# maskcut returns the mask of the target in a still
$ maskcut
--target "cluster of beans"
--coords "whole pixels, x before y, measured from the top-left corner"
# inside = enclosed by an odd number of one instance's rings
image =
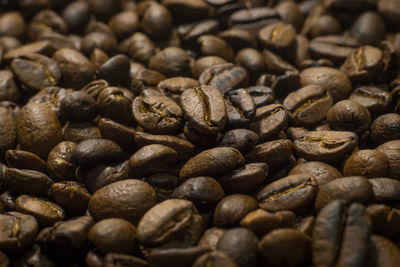
[[[287,267],[397,267],[400,262],[400,0],[74,0],[0,0],[0,266],[33,267],[67,266],[112,267],[254,267],[258,266]]]

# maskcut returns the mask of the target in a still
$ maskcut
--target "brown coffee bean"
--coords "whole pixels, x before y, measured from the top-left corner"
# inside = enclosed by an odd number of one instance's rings
[[[204,85],[202,86],[185,90],[181,96],[181,102],[183,110],[185,114],[185,118],[191,125],[195,129],[201,133],[206,134],[213,134],[221,131],[227,121],[224,100],[222,95],[216,87]]]
[[[278,168],[288,161],[292,153],[292,142],[287,139],[280,139],[272,141],[266,142],[253,147],[250,152],[245,155],[247,162],[263,162],[267,163],[270,169]]]
[[[375,201],[379,203],[397,203],[398,201],[400,189],[400,181],[394,179],[386,178],[376,178],[372,179],[369,179],[370,183],[371,183]]]
[[[45,104],[37,103],[32,103],[24,106],[20,111],[16,120],[18,141],[21,149],[34,153],[43,158],[46,159],[51,149],[59,143],[62,139],[60,122],[57,117]]]
[[[95,67],[84,55],[77,51],[72,49],[64,48],[57,51],[53,54],[53,60],[55,60],[60,68],[62,76],[62,81],[63,85],[67,87],[71,87],[75,89],[79,89],[88,83],[89,83],[95,71]]]
[[[374,143],[379,144],[392,140],[400,139],[400,115],[395,113],[388,113],[383,115],[382,115],[377,118],[372,122],[371,129],[371,139]]]
[[[396,245],[388,239],[378,235],[372,235],[370,239],[369,248],[369,257],[367,265],[368,267],[383,266],[396,266],[400,258],[400,251]]]
[[[192,265],[196,259],[210,250],[211,249],[199,246],[189,246],[191,247],[177,248],[170,248],[152,249],[149,254],[148,259],[149,265],[156,267],[163,267],[161,266],[169,267],[173,267],[173,266],[177,267],[192,266]]]
[[[66,210],[70,214],[77,214],[82,215],[85,213],[91,196],[85,188],[80,184],[74,181],[67,181],[61,182],[53,183],[51,187],[51,194],[55,202]]]
[[[244,152],[248,151],[251,147],[257,144],[259,140],[259,136],[255,133],[249,130],[245,129],[236,129],[228,131],[227,131],[222,138],[220,142],[220,146],[231,147],[232,147],[238,150],[243,153]]]
[[[12,149],[16,146],[17,136],[17,129],[16,123],[11,110],[3,107],[0,107],[0,123],[3,127],[0,127],[0,158],[3,158],[5,153],[8,149]]]
[[[235,170],[228,174],[220,178],[219,181],[223,187],[225,191],[231,193],[231,192],[236,193],[251,193],[257,190],[261,184],[265,181],[268,175],[268,163],[249,163],[240,168]]]
[[[377,147],[377,150],[383,153],[389,161],[389,176],[396,179],[400,179],[400,174],[398,164],[399,164],[400,152],[400,143],[397,139],[392,141],[388,141]]]
[[[313,178],[319,187],[320,187],[334,180],[334,179],[343,177],[343,175],[335,168],[328,164],[323,162],[314,161],[310,161],[298,165],[291,169],[288,175],[302,174],[306,174]]]
[[[211,251],[213,252],[206,253],[196,259],[197,260],[193,263],[193,267],[215,267],[219,266],[232,267],[238,267],[238,266],[229,256],[224,253],[220,251]]]
[[[231,28],[224,31],[218,33],[218,36],[225,40],[228,43],[236,50],[243,49],[241,48],[255,47],[256,43],[256,39],[247,31],[243,29],[237,28]]]
[[[211,227],[205,231],[198,243],[199,246],[201,246],[209,248],[213,250],[216,250],[217,245],[219,241],[224,234],[227,230],[223,228],[213,227]]]
[[[235,66],[234,64],[230,63],[226,63],[224,64],[214,65],[204,70],[201,74],[199,78],[200,84],[205,85],[209,85],[214,87],[224,93],[231,89],[236,89],[246,87],[248,83],[248,76],[247,71],[243,68],[239,66]]]
[[[327,67],[316,67],[303,70],[300,75],[301,81],[302,86],[305,86],[315,84],[320,85],[324,89],[331,94],[334,99],[334,102],[345,99],[350,95],[351,91],[351,82],[347,75],[335,69]]]
[[[44,173],[46,172],[46,162],[39,157],[37,155],[30,152],[19,150],[7,150],[5,155],[8,167],[21,169],[25,169],[38,171]]]
[[[136,224],[146,211],[155,205],[155,190],[148,184],[139,180],[128,179],[126,180],[118,181],[105,186],[96,191],[92,196],[89,202],[88,209],[92,217],[96,220],[115,217],[125,219]]]
[[[217,246],[217,251],[222,251],[234,260],[238,266],[242,267],[249,266],[247,267],[256,266],[256,255],[258,251],[257,238],[254,233],[250,231],[245,228],[239,227],[228,229],[222,237]]]
[[[389,169],[389,162],[387,158],[386,158],[384,154],[376,150],[370,150],[364,149],[366,150],[359,150],[354,152],[346,161],[344,166],[343,171],[344,176],[363,176],[368,178],[383,177],[387,176]]]
[[[290,211],[280,211],[275,213],[271,213],[266,211],[262,209],[258,209],[249,213],[240,221],[240,225],[254,232],[257,236],[261,237],[265,235],[271,231],[280,228],[291,227],[295,222],[296,217],[294,213]]]
[[[118,13],[109,19],[111,20],[108,21],[108,25],[111,31],[120,39],[130,36],[132,34],[138,29],[139,25],[139,19],[135,11],[133,11],[128,10]]]
[[[212,66],[222,64],[227,63],[227,61],[220,57],[214,56],[208,56],[204,57],[201,57],[195,61],[192,67],[192,73],[194,78],[199,78],[203,71]]]
[[[60,102],[60,111],[63,117],[69,120],[78,121],[89,121],[93,119],[96,115],[96,101],[88,93],[81,91],[75,91],[67,94]]]
[[[177,159],[177,152],[173,149],[167,146],[159,144],[152,144],[143,147],[130,157],[128,164],[129,172],[132,177],[142,177],[161,172],[167,172],[171,169],[171,164],[175,163]]]
[[[4,180],[10,190],[18,194],[46,195],[47,191],[51,186],[54,182],[45,174],[38,171],[30,170],[24,170],[12,168],[7,168],[4,173]]]
[[[318,188],[315,180],[308,175],[302,174],[298,174],[285,177],[269,184],[260,191],[257,196],[258,201],[260,201],[260,207],[265,210],[271,212],[275,212],[285,210],[289,210],[298,213],[304,212],[313,202],[317,194]]]
[[[141,18],[141,27],[144,33],[148,35],[152,39],[157,41],[161,41],[167,39],[171,33],[172,27],[172,18],[171,14],[167,8],[162,5],[155,2],[149,2],[148,4],[146,3],[143,4],[143,10],[138,9],[138,13]]]
[[[340,160],[349,153],[357,146],[358,138],[356,134],[352,132],[338,131],[306,131],[291,128],[291,133],[293,141],[293,148],[296,153],[307,160],[317,161],[318,160],[326,162],[334,162]]]
[[[126,150],[131,151],[135,146],[134,142],[134,138],[136,131],[132,128],[106,118],[101,118],[98,123],[98,127],[101,134],[102,138],[110,140],[118,144],[124,151]]]
[[[192,202],[186,200],[170,199],[159,204],[150,209],[141,219],[137,228],[138,238],[141,243],[150,246],[156,246],[176,241],[189,245],[195,244],[199,239],[203,229],[203,221]]]
[[[184,199],[192,201],[195,205],[210,205],[219,202],[224,196],[224,191],[221,185],[214,179],[210,177],[195,177],[187,180],[174,190],[172,196],[173,198]]]
[[[309,85],[287,95],[282,104],[292,113],[292,117],[298,125],[306,126],[315,125],[322,121],[326,116],[330,107],[333,103],[333,98],[330,93],[324,90],[321,86],[315,85]]]
[[[3,251],[8,252],[15,252],[19,251],[28,247],[34,243],[35,237],[38,231],[38,225],[35,218],[32,216],[18,212],[8,212],[0,215],[0,224],[2,229],[2,233],[0,237],[0,246]]]
[[[198,45],[202,56],[217,56],[222,58],[228,61],[232,61],[234,52],[233,50],[228,43],[221,38],[213,35],[201,35],[197,40]]]
[[[252,97],[256,105],[256,107],[262,107],[262,106],[274,103],[275,99],[274,91],[270,88],[265,86],[253,86],[251,87],[246,88],[246,90]]]
[[[136,232],[136,228],[129,222],[123,219],[117,218],[111,218],[107,219],[104,219],[98,222],[91,227],[88,234],[88,239],[95,245],[97,249],[104,253],[112,252],[121,253],[134,253],[137,249]]]
[[[104,162],[110,161],[114,161],[122,159],[123,153],[120,147],[115,143],[109,140],[105,139],[88,139],[83,141],[76,146],[71,155],[73,160],[77,162],[81,165],[93,165]]]
[[[354,23],[351,28],[351,33],[360,43],[364,44],[375,45],[379,44],[380,41],[384,39],[384,35],[386,30],[385,28],[385,24],[383,20],[379,14],[374,12],[367,12],[358,17],[358,19]]]
[[[13,59],[18,58],[24,56],[28,54],[35,53],[42,54],[46,56],[51,56],[55,49],[54,48],[49,41],[43,40],[44,41],[39,41],[16,47],[8,51],[4,54],[3,59],[8,62],[9,62]]]
[[[185,163],[185,165],[181,168],[179,176],[182,179],[199,176],[209,176],[213,177],[221,175],[243,165],[245,160],[242,154],[237,150],[233,148],[229,147],[219,147],[208,150],[206,150],[198,154]]]
[[[295,28],[292,25],[283,23],[273,23],[275,24],[268,25],[262,28],[259,32],[258,37],[263,46],[269,49],[276,51],[282,51],[290,46],[293,42],[295,40],[296,32]]]
[[[318,212],[325,206],[333,200],[337,199],[341,199],[346,203],[358,202],[363,203],[369,201],[373,199],[373,192],[371,183],[365,177],[357,176],[352,177],[347,177],[336,179],[322,186],[318,192],[315,202],[315,208]]]
[[[45,199],[41,198],[32,197],[25,195],[21,195],[16,198],[15,205],[16,211],[23,213],[28,214],[36,218],[39,227],[44,227],[53,225],[56,222],[64,220],[66,215],[64,210],[56,204]]]
[[[264,259],[266,263],[275,266],[295,266],[303,263],[307,261],[309,257],[309,253],[311,245],[311,241],[310,237],[303,233],[298,230],[287,228],[283,228],[272,231],[263,237],[259,243],[260,248],[260,252]]]
[[[20,96],[20,93],[18,87],[15,82],[13,73],[11,71],[7,70],[0,70],[0,77],[3,82],[0,85],[0,101],[8,100],[9,101],[17,101]]]
[[[185,90],[196,87],[200,86],[200,83],[196,80],[191,78],[185,77],[174,77],[172,78],[166,79],[157,84],[157,88],[165,95],[172,98],[173,99],[178,103],[180,102],[180,96]]]
[[[356,88],[350,96],[349,99],[355,101],[359,103],[368,109],[372,117],[373,118],[378,116],[387,111],[389,107],[392,100],[390,93],[383,90],[378,87],[372,86],[362,86],[357,88]]]
[[[75,175],[75,170],[77,166],[75,162],[72,159],[72,153],[77,145],[76,143],[67,141],[63,141],[65,142],[61,142],[52,149],[49,154],[47,162],[47,170],[49,174],[55,181],[66,180],[72,180]]]
[[[313,232],[312,253],[313,262],[318,266],[328,266],[337,264],[339,266],[363,266],[367,262],[368,250],[368,241],[372,233],[372,225],[371,220],[364,207],[358,203],[353,203],[347,210],[344,201],[336,200],[331,202],[321,210],[316,219]],[[356,247],[354,244],[358,244]]]
[[[386,237],[391,238],[395,237],[400,231],[399,226],[400,214],[400,210],[391,207],[386,205],[380,204],[374,204],[367,207],[366,210],[371,218],[373,227],[373,231],[374,233],[382,235]]]
[[[257,201],[252,197],[246,195],[240,194],[235,194],[226,197],[221,200],[216,207],[214,212],[213,221],[214,225],[222,227],[226,226],[230,226],[238,224],[248,213],[257,209],[258,205]]]
[[[160,96],[142,97],[140,96],[135,98],[132,104],[132,112],[133,116],[138,123],[145,129],[150,132],[163,134],[174,133],[178,131],[182,125],[182,110],[179,105],[175,103],[172,99],[164,96]]]
[[[149,68],[157,71],[168,77],[181,76],[185,76],[190,70],[190,58],[185,51],[179,48],[175,47],[169,47],[159,52],[153,56],[150,60],[149,64]]]

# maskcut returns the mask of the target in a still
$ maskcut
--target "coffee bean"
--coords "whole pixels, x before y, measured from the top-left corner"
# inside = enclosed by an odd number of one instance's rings
[[[4,173],[4,180],[10,190],[18,194],[46,195],[47,191],[51,186],[54,182],[46,175],[38,171],[30,170],[23,170],[12,168],[7,168]]]
[[[369,257],[368,266],[395,266],[400,258],[400,252],[397,246],[392,242],[388,239],[378,235],[372,235],[370,239],[369,248]]]
[[[169,242],[175,241],[190,245],[196,244],[203,230],[203,221],[192,202],[185,200],[171,199],[163,202],[155,206],[145,213],[139,223],[137,228],[138,238],[140,242],[149,246],[155,246],[165,244]]]
[[[55,145],[56,146],[62,140],[60,123],[57,117],[45,104],[39,103],[31,103],[33,104],[28,104],[23,107],[18,114],[16,122],[18,141],[22,149],[34,153],[43,158],[46,159],[49,153]]]
[[[392,113],[388,113],[383,115],[382,115],[377,118],[372,122],[371,129],[371,139],[374,143],[381,144],[388,141],[393,140],[399,139],[399,129],[400,125],[399,122],[400,118],[399,114]]]
[[[256,200],[249,196],[241,194],[236,194],[225,197],[221,200],[216,207],[214,213],[213,221],[214,225],[222,227],[226,226],[230,226],[238,224],[248,213],[256,209],[258,205]]]
[[[121,148],[115,143],[109,140],[105,139],[87,139],[76,146],[71,155],[73,160],[77,162],[81,165],[92,165],[104,162],[111,161],[119,160],[123,157]]]
[[[55,202],[65,209],[69,214],[80,214],[80,215],[84,214],[86,210],[91,196],[86,189],[80,184],[76,182],[72,181],[68,181],[64,182],[59,182],[51,184],[51,194]]]
[[[303,263],[308,261],[311,244],[311,238],[298,230],[287,228],[282,228],[280,229],[274,230],[269,233],[263,237],[259,243],[260,252],[265,262],[273,266],[295,266]]]
[[[237,150],[233,148],[229,147],[221,147],[203,151],[198,154],[185,163],[185,165],[181,168],[179,176],[182,179],[199,176],[210,176],[214,177],[228,172],[234,169],[243,165],[245,160],[242,154]]]
[[[148,184],[139,180],[128,179],[126,180],[118,181],[105,186],[96,191],[92,196],[89,202],[88,209],[91,215],[95,220],[99,220],[107,218],[122,218],[136,224],[146,211],[155,205],[155,193],[153,188]]]
[[[197,260],[193,263],[193,267],[207,267],[205,266],[212,267],[222,266],[231,267],[236,267],[238,266],[229,256],[222,252],[218,251],[211,251],[213,252],[206,253],[196,259]]]
[[[202,86],[185,90],[181,96],[182,107],[185,114],[185,119],[190,123],[193,128],[202,133],[207,134],[212,134],[220,131],[225,125],[227,119],[226,116],[225,106],[222,94],[215,87],[203,85]]]
[[[303,174],[307,174],[314,179],[318,186],[320,187],[334,180],[334,179],[343,177],[343,175],[335,168],[328,164],[323,162],[314,161],[310,161],[298,165],[291,169],[288,175]]]
[[[245,266],[256,266],[256,255],[258,251],[257,238],[254,233],[250,231],[245,228],[240,227],[236,227],[229,230],[223,235],[217,246],[217,251],[222,251],[234,260],[238,266],[244,267]]]
[[[368,109],[372,117],[372,118],[378,116],[387,111],[391,102],[391,94],[383,90],[378,87],[372,86],[362,86],[357,88],[356,88],[350,96],[349,99],[355,101],[359,103]]]
[[[398,234],[400,230],[398,226],[398,222],[400,219],[400,212],[398,209],[382,204],[374,204],[367,207],[366,210],[371,218],[373,227],[373,232],[387,237],[392,238]]]
[[[176,267],[185,266],[192,266],[195,260],[210,250],[211,249],[199,246],[191,246],[193,247],[181,248],[175,248],[157,249],[153,249],[149,254],[148,261],[151,266],[159,267],[164,266],[178,266]]]
[[[376,150],[357,150],[346,160],[343,171],[344,176],[358,176],[356,175],[364,176],[368,178],[385,177],[389,171],[389,162],[383,153]]]
[[[34,154],[30,152],[19,150],[7,150],[5,155],[7,163],[8,166],[12,168],[23,169],[33,170],[38,171],[44,173],[46,172],[46,165],[47,163],[35,154]]]
[[[13,149],[16,145],[17,138],[16,123],[14,118],[13,118],[11,110],[3,107],[0,107],[0,122],[2,126],[0,130],[0,157],[3,158],[5,153],[9,149]]]

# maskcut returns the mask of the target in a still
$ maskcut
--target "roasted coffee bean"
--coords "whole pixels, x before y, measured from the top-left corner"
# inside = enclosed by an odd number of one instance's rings
[[[370,239],[369,248],[369,252],[368,250],[369,255],[367,267],[379,266],[395,266],[400,258],[400,251],[396,245],[388,239],[378,235],[372,235]]]
[[[152,57],[149,62],[149,69],[155,70],[168,77],[179,76],[185,76],[190,69],[190,58],[185,51],[179,48],[173,47],[169,47],[159,52]]]
[[[97,107],[101,116],[107,118],[123,123],[128,124],[132,121],[131,110],[132,103],[134,96],[132,92],[126,89],[117,87],[109,87],[102,90],[97,99]]]
[[[256,107],[260,107],[266,105],[271,104],[275,101],[275,97],[274,93],[272,89],[264,86],[252,86],[254,87],[250,87],[246,88],[246,90],[252,97],[256,105]]]
[[[327,114],[327,120],[329,125],[331,129],[339,131],[352,131],[360,135],[368,129],[370,125],[371,121],[371,116],[368,110],[363,106],[357,102],[350,100],[342,100],[330,108]]]
[[[248,47],[255,47],[256,43],[255,39],[250,33],[245,30],[238,28],[232,28],[218,33],[218,36],[225,40],[228,43],[236,50],[237,50]]]
[[[119,266],[117,265],[124,266],[133,266],[144,267],[148,266],[148,262],[138,257],[126,254],[114,253],[107,253],[105,257],[104,258],[104,266],[110,266],[108,267],[115,266]]]
[[[327,67],[316,67],[303,70],[300,75],[301,77],[301,84],[304,86],[315,84],[320,85],[324,89],[331,94],[334,99],[334,102],[345,99],[350,95],[351,91],[351,82],[347,75],[335,69]]]
[[[199,246],[201,246],[209,248],[213,250],[216,250],[217,245],[219,241],[224,234],[227,230],[223,228],[213,227],[211,227],[205,231],[198,243]]]
[[[383,115],[382,115],[377,118],[372,122],[371,129],[371,139],[374,143],[379,144],[392,140],[400,139],[400,115],[395,113],[388,113]]]
[[[292,146],[293,146],[291,141],[287,139],[280,139],[272,141],[266,142],[253,147],[245,156],[247,162],[263,162],[267,163],[270,169],[274,169],[278,168],[287,162],[292,154]]]
[[[218,180],[221,184],[226,192],[241,193],[251,193],[257,190],[261,184],[265,181],[268,175],[268,164],[264,163],[249,163],[238,169],[233,171],[230,173],[222,177]]]
[[[311,30],[310,35],[313,38],[321,36],[334,35],[340,34],[341,32],[341,26],[339,21],[334,17],[330,15],[321,15],[316,21]]]
[[[269,184],[258,193],[257,198],[260,202],[260,207],[265,210],[271,212],[275,212],[285,210],[289,210],[298,213],[303,212],[312,205],[317,193],[318,189],[316,182],[313,178],[305,174],[298,174],[285,177]]]
[[[333,103],[333,98],[330,93],[324,90],[321,86],[315,85],[309,85],[287,95],[282,104],[292,113],[292,117],[297,125],[307,126],[316,125],[325,118],[327,114],[329,109]]]
[[[258,205],[256,200],[249,196],[241,194],[236,194],[225,197],[221,200],[216,207],[214,212],[213,221],[214,225],[222,227],[237,225],[240,221],[242,219],[250,212],[256,210]]]
[[[134,138],[136,131],[132,128],[106,118],[101,118],[98,123],[98,127],[101,134],[102,138],[110,140],[118,144],[123,150],[127,150],[129,151],[133,149],[135,145],[134,142]]]
[[[2,81],[2,83],[0,83],[0,100],[2,101],[6,100],[11,101],[16,101],[20,97],[20,93],[18,87],[15,82],[13,73],[11,71],[7,70],[0,70],[0,77]]]
[[[38,231],[38,225],[35,218],[29,215],[18,212],[8,212],[0,215],[0,223],[2,230],[2,234],[0,240],[0,246],[3,251],[8,252],[16,252],[24,249],[28,247],[33,244],[36,235]]]
[[[258,209],[249,213],[240,221],[240,225],[252,231],[257,234],[257,236],[261,237],[273,230],[280,228],[290,227],[294,225],[296,216],[293,212],[289,211],[280,211],[275,213],[271,213],[266,211],[262,209]]]
[[[157,84],[157,88],[165,95],[170,97],[176,101],[178,104],[180,101],[180,95],[187,89],[197,87],[200,85],[198,81],[194,79],[186,77],[176,77],[172,78],[166,79]]]
[[[227,118],[223,96],[216,87],[204,85],[202,86],[185,90],[181,96],[182,107],[185,114],[185,118],[194,129],[204,134],[213,134],[222,130],[225,125]]]
[[[246,127],[253,120],[256,115],[256,107],[253,99],[247,91],[243,89],[233,89],[235,90],[230,90],[225,93],[225,104],[227,116],[227,127],[238,128]]]
[[[115,85],[128,85],[130,80],[130,75],[129,77],[130,69],[130,59],[126,56],[121,54],[112,57],[103,63],[99,68],[97,72],[97,75],[99,78],[107,80],[110,84]]]
[[[380,15],[374,12],[367,12],[358,17],[358,18],[354,23],[351,28],[351,35],[355,37],[360,43],[364,44],[375,45],[379,44],[380,41],[384,39],[384,35],[386,30],[385,28],[385,24],[383,20]]]
[[[146,130],[153,133],[166,134],[172,133],[176,133],[182,126],[182,119],[183,113],[181,107],[168,97],[164,96],[153,96],[145,97],[139,96],[134,99],[132,106],[132,112],[133,116],[138,123]]]
[[[137,249],[136,232],[136,228],[129,222],[123,219],[115,218],[111,218],[107,219],[104,219],[98,222],[91,227],[88,233],[88,239],[95,245],[97,249],[104,253],[112,252],[121,253],[134,253]]]
[[[105,139],[88,139],[78,144],[72,152],[71,158],[77,162],[81,165],[92,165],[104,162],[110,161],[114,161],[122,159],[123,154],[121,148],[115,143],[109,140]]]
[[[143,177],[148,175],[157,173],[162,172],[166,172],[171,169],[171,164],[174,164],[177,160],[177,152],[173,149],[167,146],[159,144],[152,144],[143,147],[130,157],[128,164],[129,172],[132,177]]]
[[[36,218],[39,227],[44,227],[53,225],[55,222],[62,221],[66,215],[64,210],[56,204],[45,199],[41,198],[32,197],[25,195],[21,195],[15,200],[15,205],[16,211],[26,214],[31,215]]]
[[[60,123],[57,117],[45,104],[39,103],[31,103],[33,104],[28,104],[23,107],[18,114],[16,122],[18,141],[21,148],[22,149],[36,154],[42,158],[46,159],[49,153],[58,143],[62,141],[61,128]]]
[[[283,228],[281,229],[273,230],[262,238],[260,242],[259,241],[260,252],[263,258],[266,263],[272,266],[295,266],[301,264],[303,264],[309,260],[309,255],[311,244],[311,238],[298,230],[287,228]]]
[[[315,202],[315,208],[318,212],[325,206],[332,201],[336,199],[340,199],[347,203],[357,202],[364,203],[369,201],[373,199],[373,192],[371,183],[365,177],[357,176],[352,177],[347,177],[336,179],[322,186],[318,192]]]
[[[335,168],[326,163],[322,162],[314,161],[309,161],[298,165],[291,169],[288,175],[302,174],[306,174],[313,178],[319,187],[323,186],[324,185],[337,178],[340,178],[344,176]]]
[[[200,84],[205,85],[209,85],[214,87],[224,93],[231,89],[235,89],[248,86],[248,76],[247,71],[243,68],[239,66],[235,66],[234,64],[230,63],[226,63],[224,64],[214,65],[204,70],[201,74],[199,78]]]
[[[55,146],[50,152],[47,161],[47,170],[49,174],[55,181],[66,180],[73,180],[75,171],[77,165],[72,159],[72,153],[77,145],[75,142],[64,141]]]
[[[167,8],[162,5],[155,2],[149,2],[149,4],[144,4],[143,10],[138,9],[138,13],[141,18],[141,27],[144,33],[145,33],[152,39],[157,41],[161,41],[167,39],[171,33],[172,27],[172,18],[171,14]]]
[[[343,171],[344,176],[363,176],[369,178],[384,177],[388,175],[389,169],[389,162],[387,158],[386,158],[384,154],[376,150],[370,150],[367,149],[363,150],[359,150],[354,152],[346,161],[344,166]]]
[[[24,85],[34,90],[39,90],[45,87],[57,85],[61,78],[61,74],[60,69],[58,65],[54,60],[42,55],[33,53],[12,60],[10,67],[17,79],[21,81]]]
[[[400,231],[399,226],[398,228],[398,223],[400,219],[400,210],[391,207],[383,204],[374,204],[367,207],[366,210],[371,218],[373,227],[373,232],[387,237],[392,238],[397,235]]]
[[[266,70],[274,74],[281,75],[288,71],[297,72],[297,70],[294,66],[284,59],[278,55],[264,48],[263,53],[264,61]]]
[[[208,56],[204,57],[201,57],[195,61],[192,67],[192,73],[195,78],[199,78],[203,71],[212,66],[222,64],[227,63],[227,61],[220,57],[214,56]]]
[[[228,61],[232,61],[234,53],[232,48],[230,47],[228,43],[219,37],[212,35],[201,35],[197,40],[198,45],[202,56],[217,56],[222,58]]]
[[[313,261],[316,266],[328,266],[332,265],[349,266],[363,266],[367,263],[368,249],[368,241],[372,233],[372,223],[364,206],[358,203],[353,203],[347,210],[344,201],[336,200],[331,202],[321,210],[316,219],[313,232],[312,253]]]
[[[5,156],[7,163],[8,167],[20,169],[25,169],[38,171],[44,173],[46,172],[46,165],[47,163],[35,154],[34,154],[30,152],[19,150],[7,150]]]
[[[231,258],[223,252],[219,251],[211,251],[213,252],[206,253],[196,259],[197,260],[193,263],[193,267],[215,267],[219,266],[234,267],[238,267],[238,265],[234,262],[232,258]]]
[[[54,182],[46,175],[38,171],[32,170],[26,170],[11,168],[7,168],[4,173],[4,180],[10,190],[18,194],[46,195],[47,191],[51,186]]]
[[[238,52],[235,58],[235,62],[240,66],[246,69],[251,79],[251,80],[255,81],[264,71],[265,65],[264,61],[263,56],[259,51],[253,48],[244,48]]]
[[[63,117],[69,120],[80,121],[89,121],[93,119],[96,115],[96,101],[88,93],[81,91],[75,91],[67,94],[60,102],[60,111]]]
[[[255,133],[259,135],[261,142],[273,139],[277,137],[281,131],[286,129],[288,125],[290,114],[288,110],[284,106],[280,104],[271,104],[257,108],[254,122],[250,123],[250,130],[254,131]]]
[[[180,38],[183,42],[189,44],[194,45],[196,41],[199,37],[203,35],[207,35],[216,34],[218,30],[219,22],[218,20],[212,19],[206,19],[201,21],[195,22],[191,22],[179,25],[177,28],[177,31]],[[231,51],[231,58],[233,54],[233,51]],[[196,1],[197,3],[201,3],[202,2]]]
[[[69,214],[77,214],[81,215],[85,213],[91,196],[85,188],[80,184],[74,181],[67,181],[63,182],[59,182],[51,184],[51,194],[55,202],[65,209]]]
[[[249,130],[245,129],[236,129],[228,131],[227,131],[222,138],[220,142],[220,146],[231,147],[232,147],[238,150],[243,153],[244,152],[249,151],[252,146],[256,145],[259,141],[259,136],[255,133]]]
[[[257,238],[253,232],[241,227],[237,227],[226,231],[219,242],[217,246],[217,251],[222,251],[234,260],[238,266],[242,267],[249,266],[256,266],[256,255],[258,251]]]
[[[372,179],[369,179],[370,183],[371,183],[375,201],[379,203],[397,203],[399,197],[398,193],[400,190],[400,181],[388,178],[376,178]]]
[[[7,150],[12,149],[16,146],[17,136],[17,126],[11,110],[4,107],[0,107],[0,123],[3,127],[0,127],[0,158],[3,158]]]
[[[356,88],[350,96],[349,99],[355,101],[359,103],[368,109],[372,117],[375,117],[380,115],[389,109],[390,104],[392,100],[390,93],[383,90],[378,87],[372,86],[362,86],[357,88]]]
[[[377,147],[377,150],[383,153],[389,161],[389,176],[394,178],[396,179],[400,179],[400,173],[398,167],[400,155],[400,143],[397,139],[392,141],[388,141]]]
[[[111,31],[120,39],[122,39],[129,36],[135,32],[138,29],[139,25],[139,19],[135,11],[133,11],[128,10],[118,13],[109,19],[111,20],[108,21],[108,25]]]
[[[179,176],[182,179],[199,176],[209,176],[213,177],[221,175],[226,173],[244,164],[245,160],[243,156],[239,151],[234,148],[230,147],[219,147],[208,150],[206,150],[198,154],[186,162],[184,166],[181,168]]]
[[[113,217],[125,219],[136,224],[139,220],[151,207],[155,205],[155,191],[150,185],[145,182],[138,180],[128,179],[109,184],[101,188],[94,193],[89,201],[88,210],[90,214],[95,220],[99,220]]]
[[[141,243],[150,246],[164,245],[174,241],[189,245],[195,244],[198,240],[203,230],[203,221],[192,202],[185,200],[171,199],[163,202],[155,206],[146,212],[141,219],[137,227],[138,238]]]
[[[224,196],[224,191],[221,185],[214,179],[210,177],[195,177],[187,180],[174,190],[172,196],[174,198],[190,200],[195,204],[200,205],[210,205],[216,203],[221,200]]]
[[[317,37],[312,40],[309,45],[309,51],[312,58],[317,59],[328,59],[336,65],[341,65],[344,61],[359,45],[358,41],[354,38],[350,36],[334,35],[325,36]]]
[[[263,46],[269,49],[280,52],[286,49],[294,42],[296,35],[296,30],[292,25],[283,23],[277,23],[269,25],[262,28],[259,32],[258,38]]]
[[[349,153],[357,146],[358,140],[357,134],[345,131],[307,131],[296,129],[292,129],[291,134],[293,141],[293,150],[300,156],[307,160],[316,161],[318,160],[326,162],[334,162],[340,160]]]
[[[210,250],[209,248],[198,246],[190,246],[192,247],[177,248],[155,249],[151,250],[149,254],[148,259],[149,265],[157,267],[165,266],[170,267],[174,266],[177,267],[192,266],[195,260]]]
[[[55,60],[60,68],[61,73],[62,77],[61,81],[64,86],[71,87],[75,89],[79,89],[91,81],[91,79],[95,71],[95,67],[84,55],[77,51],[72,49],[64,48],[59,50],[53,54],[53,60]]]
[[[12,60],[13,59],[17,58],[33,53],[42,54],[47,56],[51,56],[55,49],[54,48],[49,41],[43,40],[44,41],[39,41],[31,43],[16,47],[12,49],[11,49],[4,54],[3,59],[8,62]]]
[[[61,222],[56,222],[53,226],[42,229],[39,233],[37,237],[37,241],[47,253],[51,255],[69,257],[79,253],[87,244],[87,235],[90,228],[94,223],[93,219],[89,216],[84,216]]]

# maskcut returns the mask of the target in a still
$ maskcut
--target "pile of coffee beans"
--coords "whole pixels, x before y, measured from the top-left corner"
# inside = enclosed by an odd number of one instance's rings
[[[400,0],[59,0],[0,0],[0,266],[31,267],[114,267],[261,267],[400,267]]]

